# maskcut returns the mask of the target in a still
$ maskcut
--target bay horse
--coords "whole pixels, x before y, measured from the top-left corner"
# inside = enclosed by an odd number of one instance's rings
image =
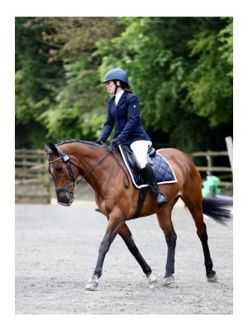
[[[133,239],[132,234],[127,224],[128,220],[134,218],[140,191],[132,183],[131,178],[125,167],[124,163],[117,148],[86,141],[74,140],[69,140],[56,144],[46,144],[45,147],[48,157],[49,171],[54,180],[58,203],[67,206],[71,205],[74,199],[74,190],[79,177],[83,177],[95,192],[95,200],[100,212],[106,216],[108,221],[105,234],[100,244],[96,266],[92,276],[86,286],[86,290],[96,290],[102,271],[105,256],[117,234],[121,236],[129,250],[139,264],[148,279],[148,286],[153,287],[156,283],[156,278],[152,275],[152,270],[139,251]],[[218,221],[226,221],[230,216],[229,202],[223,200],[202,198],[202,181],[199,172],[188,155],[179,150],[171,148],[164,148],[156,151],[167,159],[172,167],[178,181],[172,184],[160,185],[160,191],[168,196],[168,202],[160,208],[156,205],[151,191],[149,190],[145,198],[140,217],[156,214],[160,226],[164,234],[168,248],[164,280],[166,286],[174,286],[174,268],[176,241],[177,237],[171,218],[172,209],[180,196],[189,210],[194,220],[198,236],[202,245],[207,280],[213,282],[217,281],[216,273],[213,269],[213,265],[208,244],[208,238],[206,226],[203,218],[203,214],[207,215]]]

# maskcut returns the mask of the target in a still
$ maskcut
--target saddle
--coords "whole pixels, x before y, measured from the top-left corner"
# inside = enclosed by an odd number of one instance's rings
[[[147,158],[153,169],[156,176],[158,185],[174,183],[178,181],[177,180],[174,172],[168,161],[161,155],[151,146],[148,150]],[[140,189],[148,186],[140,175],[140,171],[135,157],[133,152],[128,145],[119,145],[119,149],[122,156],[124,162],[131,177],[133,183],[136,188]]]

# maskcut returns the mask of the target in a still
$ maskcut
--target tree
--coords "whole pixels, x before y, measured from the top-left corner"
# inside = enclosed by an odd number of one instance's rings
[[[136,93],[140,96],[142,103],[142,116],[146,126],[153,131],[162,133],[159,137],[161,142],[163,132],[168,139],[167,143],[187,150],[209,147],[213,141],[211,133],[216,134],[216,130],[211,128],[232,123],[232,81],[230,76],[231,62],[227,58],[232,50],[232,30],[230,25],[232,22],[230,18],[181,18],[140,17],[136,18],[123,18],[126,28],[119,37],[113,39],[111,45],[104,40],[99,46],[99,54],[104,58],[100,70],[101,75],[113,66],[121,66],[127,70]]]
[[[20,17],[16,19],[16,134],[16,147],[40,147],[46,131],[40,118],[43,113],[54,101],[55,96],[64,76],[64,71],[60,61],[49,63],[49,47],[42,39],[42,33],[45,31],[50,31],[53,29],[48,25],[44,26],[42,19]]]
[[[207,21],[206,27],[201,31],[195,33],[194,37],[189,43],[191,50],[191,56],[195,58],[196,65],[190,73],[185,84],[188,90],[188,99],[192,104],[192,111],[198,115],[208,120],[210,126],[213,127],[232,121],[232,19],[228,18],[226,19],[221,19],[215,23]]]
[[[16,95],[17,133],[20,125],[24,126],[23,135],[29,139],[34,147],[41,146],[45,139],[55,140],[68,138],[95,139],[100,130],[105,114],[106,95],[100,83],[97,69],[100,61],[99,57],[95,54],[96,48],[96,42],[100,37],[111,38],[122,28],[116,18],[89,18],[85,17],[55,18],[46,17],[42,18],[17,18],[17,69],[16,76]],[[34,135],[28,129],[30,121],[35,125]],[[37,135],[37,125],[40,125],[42,132],[41,136]],[[17,139],[22,144],[28,145],[27,141]]]
[[[140,97],[143,121],[155,143],[177,147],[190,152],[197,149],[211,148],[216,149],[223,148],[225,135],[232,135],[232,17],[134,17],[42,17],[30,18],[20,17],[16,19],[16,127],[17,147],[41,147],[43,141],[76,138],[94,140],[100,132],[106,116],[106,102],[108,97],[101,82],[102,78],[109,69],[119,66],[127,70],[134,92]]]

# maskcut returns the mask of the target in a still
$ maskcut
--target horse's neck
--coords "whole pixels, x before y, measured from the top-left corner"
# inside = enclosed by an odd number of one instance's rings
[[[110,180],[116,170],[116,164],[110,152],[102,147],[94,146],[83,144],[79,144],[73,151],[73,155],[77,158],[79,166],[80,173],[85,179],[92,187],[97,193],[103,193],[109,188],[104,184]]]

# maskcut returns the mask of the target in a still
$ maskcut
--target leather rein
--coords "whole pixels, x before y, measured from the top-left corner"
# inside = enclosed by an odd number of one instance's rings
[[[89,171],[78,180],[75,178],[71,165],[75,165],[73,166],[78,167],[75,163],[72,162],[69,155],[63,152],[61,148],[57,147],[57,149],[60,155],[61,156],[51,161],[48,161],[49,164],[56,162],[57,160],[61,160],[65,163],[67,167],[69,180],[71,180],[75,185],[79,184],[82,180],[86,180],[87,177],[101,164],[111,152],[114,157],[114,158],[120,167],[121,167],[125,174],[127,178],[127,184],[125,181],[124,184],[127,187],[129,187],[129,182],[127,173],[123,166],[120,162],[111,148],[112,146],[108,147],[110,146],[104,144],[104,146],[108,151]]]

